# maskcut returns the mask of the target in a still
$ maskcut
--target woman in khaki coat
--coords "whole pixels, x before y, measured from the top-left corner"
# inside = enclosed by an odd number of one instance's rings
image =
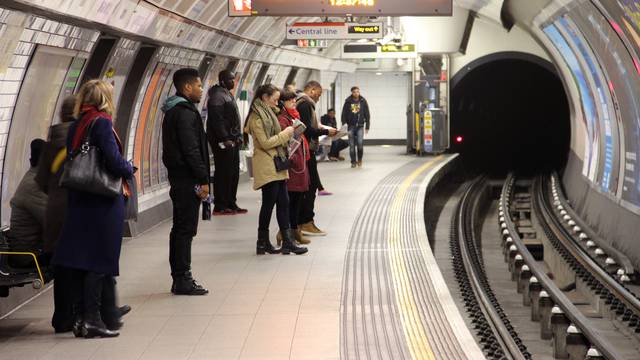
[[[260,86],[255,94],[245,126],[245,131],[252,136],[254,145],[252,161],[254,180],[254,190],[262,189],[262,204],[259,216],[258,237],[256,248],[256,254],[261,255],[266,253],[273,254],[279,253],[286,254],[302,254],[308,252],[307,248],[296,246],[290,229],[289,216],[289,200],[286,183],[288,176],[288,168],[283,164],[288,163],[287,145],[294,132],[292,127],[281,129],[277,116],[280,91],[275,86],[269,84]],[[276,215],[280,231],[283,236],[283,243],[281,249],[274,248],[269,239],[269,226],[274,206],[276,206]],[[276,163],[281,163],[280,170],[276,169]]]

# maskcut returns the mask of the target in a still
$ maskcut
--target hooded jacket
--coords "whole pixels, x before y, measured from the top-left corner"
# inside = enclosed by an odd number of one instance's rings
[[[349,129],[356,127],[364,127],[368,130],[370,126],[370,113],[368,103],[365,98],[361,96],[357,99],[353,98],[353,96],[349,96],[345,101],[342,112],[342,116],[341,120],[342,124],[347,124]]]
[[[215,85],[210,89],[208,94],[209,98],[207,104],[207,109],[208,113],[207,120],[207,138],[212,149],[217,149],[217,143],[230,140],[235,141],[240,140],[242,135],[241,130],[241,121],[236,101],[230,91],[220,85]]]
[[[278,121],[269,133],[264,124],[268,121],[259,114],[256,103],[261,100],[259,98],[254,100],[254,105],[252,105],[245,127],[245,131],[252,136],[254,146],[252,159],[252,163],[254,183],[253,190],[258,190],[263,186],[271,182],[284,180],[288,180],[288,170],[277,171],[274,162],[274,157],[278,156],[280,149],[287,146],[289,139],[287,135],[281,132],[281,127]],[[272,111],[272,109],[267,109],[267,111]],[[274,112],[273,117],[277,116]]]
[[[168,171],[169,182],[189,182],[193,184],[210,184],[210,168],[208,147],[202,119],[196,106],[184,96],[178,94],[167,98],[161,109],[165,114],[162,127],[163,152],[162,156],[163,162]]]

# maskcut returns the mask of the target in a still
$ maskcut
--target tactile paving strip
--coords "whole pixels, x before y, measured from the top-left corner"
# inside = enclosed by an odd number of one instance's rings
[[[438,170],[448,159],[442,156],[431,159],[419,159],[399,168],[381,181],[370,195],[358,215],[351,231],[345,262],[341,310],[341,359],[470,359],[482,356],[477,346],[469,350],[469,338],[462,347],[457,328],[451,325],[450,317],[454,315],[460,319],[455,306],[443,305],[441,299],[444,293],[451,299],[440,273],[433,274],[433,264],[429,265],[425,257],[425,251],[431,252],[423,225],[417,224],[416,210],[424,200],[424,180]]]

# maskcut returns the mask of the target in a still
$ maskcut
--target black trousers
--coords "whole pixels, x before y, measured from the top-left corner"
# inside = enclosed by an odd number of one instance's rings
[[[170,233],[169,256],[172,277],[190,276],[191,266],[191,249],[193,238],[197,233],[199,217],[199,210],[201,202],[195,193],[195,184],[188,182],[172,182],[170,189],[170,197],[172,201],[173,209],[173,225]]]
[[[221,149],[216,145],[213,150],[215,168],[213,184],[214,183],[214,210],[233,209],[237,207],[236,202],[237,191],[239,179],[239,166],[240,162],[239,149],[237,146],[225,149]]]
[[[259,215],[259,222],[258,231],[268,231],[271,218],[274,206],[276,206],[276,216],[280,230],[286,230],[290,228],[289,199],[285,181],[283,180],[271,182],[261,187],[262,195],[262,203]]]
[[[290,228],[294,230],[298,228],[298,218],[302,201],[304,197],[305,192],[288,192],[289,198],[289,216]]]
[[[54,313],[52,317],[52,326],[56,329],[62,329],[71,326],[73,322],[73,306],[74,302],[73,291],[73,272],[74,270],[60,266],[56,266],[54,270],[54,282],[53,286],[54,298]]]
[[[301,224],[312,222],[315,216],[314,209],[317,189],[323,189],[320,179],[317,167],[317,161],[314,153],[312,151],[310,158],[307,162],[307,166],[309,170],[310,178],[310,183],[309,190],[304,193],[300,208],[298,219],[298,223]]]

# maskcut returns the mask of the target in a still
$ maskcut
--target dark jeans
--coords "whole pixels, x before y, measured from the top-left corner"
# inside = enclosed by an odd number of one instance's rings
[[[350,129],[349,130],[349,139],[350,155],[351,163],[355,163],[361,161],[363,157],[363,149],[364,127],[355,127]],[[357,154],[355,153],[357,149]]]
[[[214,210],[233,209],[237,207],[236,202],[237,191],[239,179],[239,166],[240,162],[239,147],[221,149],[216,145],[213,149],[213,153],[215,168],[213,183],[214,187],[213,191],[214,195]]]
[[[83,316],[85,321],[100,322],[107,324],[113,324],[119,321],[119,311],[117,307],[116,297],[115,280],[113,276],[75,269],[69,269],[72,282],[72,290],[74,301],[74,311]]]
[[[290,228],[294,230],[298,228],[298,218],[300,210],[304,196],[305,192],[289,192],[289,204],[290,204],[289,208]]]
[[[316,193],[318,189],[323,189],[320,179],[317,167],[317,161],[314,153],[310,153],[310,158],[307,162],[307,166],[309,170],[310,178],[310,183],[309,190],[304,193],[301,205],[298,219],[298,223],[301,224],[307,223],[313,221],[315,214],[314,212]]]
[[[259,222],[258,231],[268,231],[272,213],[275,205],[276,207],[276,215],[280,231],[290,229],[289,220],[289,199],[285,181],[283,180],[270,182],[261,187],[262,195],[262,203],[259,215]]]
[[[175,182],[171,184],[170,192],[173,208],[173,225],[170,234],[170,239],[169,260],[171,268],[171,276],[178,277],[188,275],[191,269],[191,248],[193,237],[197,234],[197,230],[199,217],[200,199],[196,196],[193,183],[189,182]]]
[[[349,142],[343,139],[337,139],[332,142],[331,147],[329,154],[330,157],[335,157],[335,158],[339,157],[339,153],[346,148],[349,147]]]

